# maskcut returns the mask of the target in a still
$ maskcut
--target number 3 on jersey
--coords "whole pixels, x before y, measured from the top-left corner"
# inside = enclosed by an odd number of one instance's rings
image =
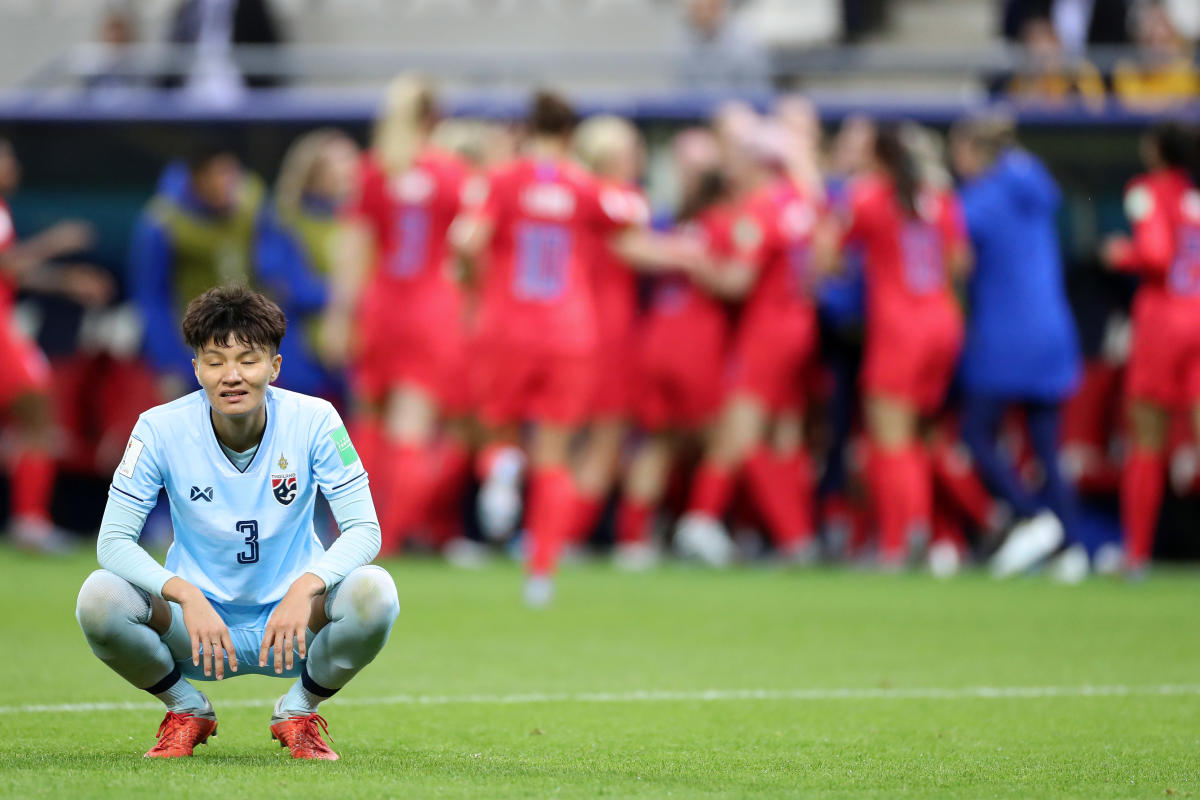
[[[517,298],[524,300],[550,301],[563,297],[566,288],[571,242],[570,232],[562,225],[541,223],[526,223],[519,226],[516,233],[514,292]]]
[[[253,520],[236,522],[236,531],[244,536],[244,543],[249,550],[237,553],[237,563],[245,565],[259,562],[259,529],[257,521]]]

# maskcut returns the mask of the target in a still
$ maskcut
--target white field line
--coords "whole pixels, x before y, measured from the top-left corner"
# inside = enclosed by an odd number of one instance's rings
[[[1146,686],[1100,685],[1026,687],[985,686],[952,688],[841,688],[780,690],[772,689],[737,689],[733,690],[590,692],[444,695],[395,695],[376,697],[348,697],[336,700],[336,705],[398,705],[421,706],[462,705],[512,705],[558,703],[603,703],[684,702],[889,700],[1039,699],[1052,698],[1151,696],[1200,696],[1200,684]],[[148,710],[162,709],[162,703],[155,701],[137,702],[109,702],[0,706],[0,715]],[[270,699],[222,700],[216,704],[224,708],[270,708],[274,701]]]

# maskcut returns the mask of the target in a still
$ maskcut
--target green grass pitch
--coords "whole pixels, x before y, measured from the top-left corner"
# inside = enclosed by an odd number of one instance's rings
[[[1200,584],[1195,573],[1161,572],[1139,585],[1098,579],[1073,588],[1034,578],[999,585],[978,574],[943,583],[918,575],[887,576],[838,571],[737,570],[719,574],[679,568],[628,576],[599,565],[566,569],[554,608],[532,613],[519,604],[519,571],[508,564],[470,573],[429,562],[392,562],[403,611],[385,652],[323,710],[342,760],[334,764],[293,762],[268,738],[269,705],[288,685],[281,680],[247,676],[205,686],[219,714],[221,733],[191,759],[143,761],[162,714],[154,699],[127,686],[90,654],[72,617],[77,587],[95,563],[89,554],[53,562],[4,549],[0,551],[0,642],[0,797],[306,797],[310,798],[877,797],[1094,798],[1200,796]],[[88,703],[131,703],[131,708],[81,711]]]

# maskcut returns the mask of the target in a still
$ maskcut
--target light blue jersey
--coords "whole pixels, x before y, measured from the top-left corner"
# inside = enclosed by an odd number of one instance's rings
[[[155,505],[160,489],[166,489],[176,538],[164,565],[228,611],[257,609],[278,602],[298,577],[312,568],[325,552],[313,528],[314,504],[318,487],[330,501],[365,487],[368,477],[338,413],[327,401],[271,387],[266,390],[266,428],[253,460],[240,471],[224,453],[215,435],[206,394],[200,390],[170,403],[152,408],[140,416],[110,488],[109,500],[144,513]]]

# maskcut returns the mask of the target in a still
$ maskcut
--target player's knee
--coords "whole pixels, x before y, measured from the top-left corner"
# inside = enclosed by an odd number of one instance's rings
[[[369,565],[355,570],[345,579],[346,583],[344,590],[347,594],[351,610],[363,631],[369,635],[386,634],[391,628],[399,614],[399,605],[396,587],[392,578],[384,569],[374,565]]]
[[[142,621],[136,618],[139,606],[143,603],[135,588],[121,577],[101,568],[90,574],[81,587],[77,600],[76,618],[87,639],[94,644],[104,644],[119,631],[121,625]]]

